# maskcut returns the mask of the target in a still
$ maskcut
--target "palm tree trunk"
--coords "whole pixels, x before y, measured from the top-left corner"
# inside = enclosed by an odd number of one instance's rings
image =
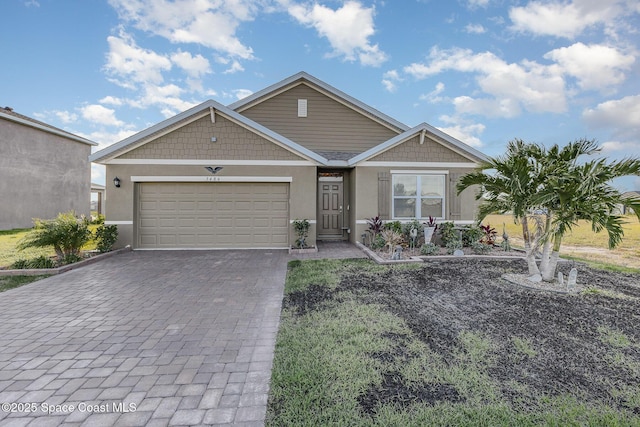
[[[551,253],[551,241],[548,237],[544,244],[543,249],[542,257],[540,265],[540,271],[547,271],[550,261]],[[545,228],[543,231],[546,236],[550,230],[551,222],[551,215],[547,213],[545,224]]]
[[[528,219],[525,215],[522,221],[523,235],[529,274],[530,276],[539,275],[540,273],[539,269],[536,262],[535,257],[536,248],[532,244],[530,237],[528,225]]]
[[[547,282],[553,282],[556,270],[559,257],[559,251],[562,238],[561,236],[555,236],[554,241],[553,250],[550,256],[549,262],[545,269],[542,272],[542,279]]]

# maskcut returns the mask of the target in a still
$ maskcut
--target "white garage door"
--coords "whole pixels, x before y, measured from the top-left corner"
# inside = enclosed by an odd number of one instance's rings
[[[289,187],[287,183],[161,183],[139,183],[138,193],[137,248],[288,248],[288,232],[289,228],[288,199]]]

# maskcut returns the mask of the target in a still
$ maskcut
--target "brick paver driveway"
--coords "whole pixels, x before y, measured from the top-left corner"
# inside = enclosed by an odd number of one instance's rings
[[[264,422],[270,374],[288,256],[285,251],[252,251],[162,251],[125,253],[92,265],[0,294],[0,402],[5,403],[0,414],[0,425],[122,425],[188,425],[236,423],[261,426]]]

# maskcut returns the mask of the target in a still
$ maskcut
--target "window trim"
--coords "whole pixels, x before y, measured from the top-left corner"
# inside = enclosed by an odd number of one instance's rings
[[[420,220],[427,219],[427,217],[418,216],[418,210],[420,210],[420,215],[422,215],[421,208],[421,203],[423,199],[437,199],[442,200],[442,208],[441,215],[434,218],[441,220],[445,220],[447,185],[446,175],[447,177],[449,171],[433,171],[401,170],[403,171],[391,170],[391,200],[392,204],[391,209],[391,218],[394,220],[404,220],[414,218]],[[442,195],[441,197],[428,196],[421,196],[421,184],[422,180],[417,178],[424,176],[430,176],[441,176],[443,180]],[[396,196],[394,193],[396,178],[400,176],[412,176],[416,177],[416,196]],[[413,199],[416,201],[414,215],[410,217],[397,217],[395,214],[395,203],[396,199],[403,199],[401,200]]]

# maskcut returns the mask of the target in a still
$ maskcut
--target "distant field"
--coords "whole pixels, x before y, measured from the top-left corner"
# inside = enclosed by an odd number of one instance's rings
[[[627,216],[627,223],[624,229],[624,238],[619,247],[613,250],[608,250],[608,238],[606,232],[595,233],[591,230],[591,226],[585,221],[581,221],[578,226],[573,229],[572,233],[566,236],[563,240],[560,252],[561,256],[566,255],[596,262],[605,262],[625,267],[640,268],[640,223],[636,216]],[[514,224],[512,216],[508,215],[489,215],[482,224],[490,223],[498,231],[498,235],[502,237],[503,223],[514,246],[523,246],[522,235],[522,229],[520,224]]]

